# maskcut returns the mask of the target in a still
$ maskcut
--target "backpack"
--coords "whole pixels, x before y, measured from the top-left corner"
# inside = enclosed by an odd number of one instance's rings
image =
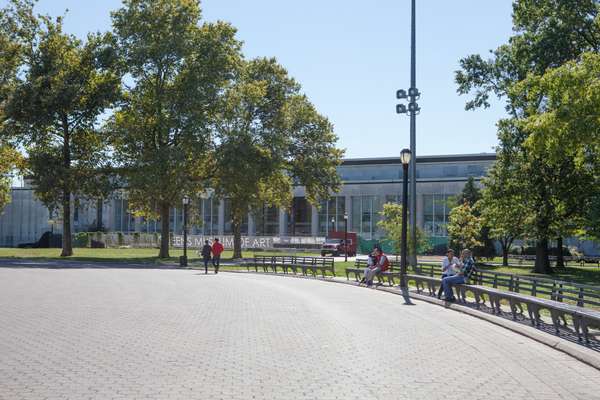
[[[381,257],[385,258],[384,259],[383,263],[381,266],[381,271],[383,272],[388,270],[390,265],[390,264],[389,260],[387,256],[382,254]]]

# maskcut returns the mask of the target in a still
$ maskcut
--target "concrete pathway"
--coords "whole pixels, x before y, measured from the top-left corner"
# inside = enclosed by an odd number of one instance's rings
[[[415,306],[404,306],[400,297],[377,291],[307,279],[292,279],[266,275],[221,273],[213,276],[190,270],[0,268],[0,399],[425,399],[600,399],[600,372],[558,351],[490,323],[417,300]]]

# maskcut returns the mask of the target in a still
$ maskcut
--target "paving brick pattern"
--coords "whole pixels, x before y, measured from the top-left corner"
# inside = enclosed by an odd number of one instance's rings
[[[497,326],[466,315],[421,302],[405,307],[400,297],[376,291],[306,279],[224,273],[206,276],[196,271],[113,269],[0,269],[0,399],[420,399],[600,399],[600,372],[562,353]]]

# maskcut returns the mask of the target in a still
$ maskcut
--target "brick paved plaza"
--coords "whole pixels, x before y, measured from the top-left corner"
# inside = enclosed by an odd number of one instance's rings
[[[376,291],[306,279],[226,273],[205,276],[196,271],[115,269],[0,269],[0,399],[382,399],[600,399],[600,372],[562,353],[490,323],[434,305],[417,301],[415,306],[403,306],[400,297]]]

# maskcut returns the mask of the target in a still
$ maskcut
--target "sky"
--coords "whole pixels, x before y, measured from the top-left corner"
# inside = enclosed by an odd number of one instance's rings
[[[409,146],[409,117],[395,113],[397,89],[408,88],[410,81],[410,0],[202,0],[203,20],[210,21],[222,20],[232,23],[238,30],[238,38],[244,42],[244,53],[247,58],[266,56],[276,58],[302,86],[303,90],[321,113],[330,119],[338,136],[338,147],[346,149],[345,158],[398,156],[401,149]],[[476,53],[484,55],[507,41],[511,33],[511,0],[417,0],[417,86],[422,93],[419,103],[422,110],[417,119],[417,155],[431,155],[491,152],[497,143],[496,122],[505,115],[502,105],[496,102],[489,110],[464,111],[464,105],[468,98],[457,94],[454,73],[459,67],[459,58]],[[121,7],[121,0],[39,0],[36,11],[56,16],[66,14],[65,27],[67,32],[83,37],[90,31],[111,30],[110,11]],[[1,7],[7,0],[0,0]]]

